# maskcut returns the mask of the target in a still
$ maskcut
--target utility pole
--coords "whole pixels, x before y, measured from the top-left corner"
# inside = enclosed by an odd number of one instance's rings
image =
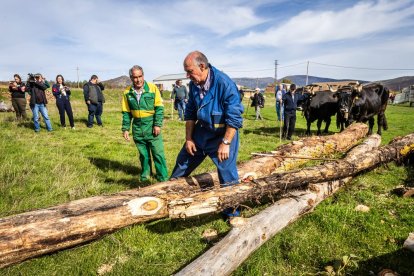
[[[79,69],[78,65],[76,69],[77,71],[77,88],[79,88]]]
[[[276,86],[277,78],[277,72],[278,60],[275,60],[275,78],[274,76],[275,80],[275,84]]]
[[[309,65],[309,61],[307,61],[307,66],[306,79],[306,85],[308,85],[308,79]]]

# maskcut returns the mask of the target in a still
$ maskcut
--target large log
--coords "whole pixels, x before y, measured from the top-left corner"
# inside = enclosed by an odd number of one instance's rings
[[[224,209],[247,201],[258,200],[264,197],[272,197],[274,195],[299,186],[305,186],[309,183],[325,182],[326,181],[340,179],[345,177],[354,176],[353,168],[358,166],[358,160],[362,160],[365,154],[371,151],[379,146],[382,138],[378,135],[372,135],[361,144],[351,150],[344,159],[294,171],[272,174],[271,176],[233,186],[196,193],[188,197],[171,200],[168,207],[170,218],[181,218],[190,217],[207,213],[216,212]],[[348,174],[341,177],[336,177],[336,179],[324,177],[335,174],[335,165],[344,164],[349,169]]]
[[[297,190],[290,193],[291,198],[284,198],[278,201],[273,205],[251,218],[242,220],[219,242],[175,275],[179,276],[192,275],[229,275],[259,247],[285,227],[319,204],[322,200],[336,192],[339,188],[352,178],[348,178],[315,184],[310,184],[306,191]],[[405,156],[414,151],[414,135],[412,134],[403,139],[392,142],[390,146],[375,150],[371,149],[366,159],[360,160],[360,156],[365,156],[364,151],[369,149],[369,144],[374,147],[379,141],[378,137],[372,137],[366,141],[366,145],[356,147],[353,151],[350,152],[344,160],[351,164],[355,164],[357,170],[365,168],[370,164],[381,162],[387,162],[391,160],[398,160],[399,155]]]
[[[197,176],[178,179],[139,189],[131,190],[108,196],[98,196],[74,201],[50,208],[33,211],[0,219],[0,268],[36,256],[81,244],[97,238],[129,225],[167,217],[173,213],[168,211],[168,203],[172,201],[209,188],[218,183],[217,173],[207,173]],[[355,124],[341,133],[323,137],[310,137],[281,147],[278,151],[278,155],[291,154],[314,157],[337,152],[342,152],[350,148],[366,135],[368,129],[365,124]],[[260,178],[275,171],[278,167],[291,168],[305,161],[277,157],[260,157],[239,166],[240,177],[253,171]]]
[[[248,219],[243,219],[237,223],[233,229],[219,242],[175,275],[179,276],[194,275],[228,275],[238,267],[248,256],[290,223],[294,221],[313,208],[326,198],[334,193],[342,186],[352,178],[350,177],[341,180],[337,180],[315,184],[311,184],[306,191],[298,190],[291,192],[289,198],[283,198],[274,204],[258,214]],[[366,151],[370,151],[376,148],[380,145],[380,136],[376,135],[370,137],[362,144],[356,147],[347,154],[343,161],[350,162],[356,162]],[[313,166],[310,170],[314,170]]]
[[[170,201],[168,208],[171,218],[183,218],[219,211],[229,207],[236,206],[241,203],[251,200],[260,199],[266,196],[271,197],[278,193],[306,186],[310,183],[317,183],[336,180],[354,176],[364,171],[369,170],[388,162],[397,161],[414,149],[414,133],[394,140],[388,145],[373,150],[373,146],[380,141],[379,135],[373,135],[363,144],[357,147],[356,152],[351,153],[351,157],[333,162],[328,162],[321,165],[283,173],[275,173],[270,176],[254,180],[253,182],[244,183],[237,185],[193,194],[189,197],[181,198]]]
[[[248,256],[285,227],[300,217],[305,213],[311,210],[323,200],[338,190],[342,186],[352,178],[345,178],[347,179],[311,185],[309,190],[305,191],[296,191],[291,193],[292,198],[284,198],[278,201],[258,214],[248,219],[244,219],[243,223],[237,225],[221,240],[206,252],[175,275],[177,276],[208,275],[228,275],[246,260]]]

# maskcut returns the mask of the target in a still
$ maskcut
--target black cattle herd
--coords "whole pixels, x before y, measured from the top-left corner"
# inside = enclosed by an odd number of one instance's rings
[[[341,131],[353,122],[368,122],[369,126],[369,136],[372,132],[375,118],[377,114],[377,121],[378,129],[377,133],[381,135],[382,129],[387,130],[388,127],[385,112],[389,97],[389,89],[378,83],[371,83],[363,85],[358,83],[352,83],[335,89],[329,86],[329,90],[314,92],[312,86],[302,88],[298,93],[303,95],[301,103],[303,114],[307,122],[307,127],[306,134],[310,136],[310,127],[312,122],[317,121],[317,135],[321,135],[321,126],[324,121],[325,125],[324,133],[327,133],[331,122],[331,117],[336,115],[336,120],[337,126]]]

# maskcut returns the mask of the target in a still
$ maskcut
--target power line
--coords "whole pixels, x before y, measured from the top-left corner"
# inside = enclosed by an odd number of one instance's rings
[[[414,69],[410,68],[379,68],[361,67],[348,66],[338,65],[329,64],[314,62],[310,61],[310,63],[326,66],[332,67],[345,68],[352,69],[365,70],[369,70],[388,71],[414,71]]]

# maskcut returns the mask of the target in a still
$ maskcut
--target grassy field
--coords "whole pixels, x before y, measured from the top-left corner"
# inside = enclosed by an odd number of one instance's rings
[[[409,232],[414,232],[414,208],[413,199],[394,196],[390,191],[398,185],[414,185],[414,167],[401,167],[391,164],[355,178],[350,185],[319,205],[314,212],[305,216],[285,229],[259,249],[236,271],[233,275],[312,275],[323,272],[325,266],[333,264],[345,256],[350,256],[359,266],[347,265],[345,272],[355,275],[369,275],[370,270],[377,274],[382,268],[391,268],[403,275],[414,275],[414,254],[400,249]],[[124,141],[121,134],[120,90],[111,90],[104,92],[108,102],[104,105],[103,122],[105,127],[88,129],[86,125],[87,112],[80,90],[74,90],[72,101],[75,117],[76,130],[60,128],[58,112],[54,102],[47,106],[55,130],[49,134],[43,126],[40,133],[34,133],[32,122],[18,123],[14,121],[14,113],[0,113],[0,216],[3,217],[96,195],[107,194],[140,187],[139,178],[140,169],[135,144]],[[180,221],[167,219],[125,228],[92,243],[31,260],[0,270],[0,275],[169,275],[175,272],[208,249],[212,245],[200,239],[204,229],[215,228],[223,237],[230,228],[218,215]],[[249,160],[251,152],[274,150],[280,143],[273,98],[268,96],[265,107],[262,111],[264,121],[254,121],[254,108],[248,108],[245,117],[244,127],[241,131],[239,162]],[[184,123],[177,120],[176,112],[171,118],[171,103],[166,101],[163,133],[169,171],[173,168],[176,156],[184,141]],[[389,106],[387,114],[390,129],[383,132],[383,144],[388,143],[393,137],[414,132],[414,109],[407,106]],[[296,139],[305,133],[305,120],[298,112]],[[216,170],[211,161],[207,160],[194,173]],[[359,204],[365,204],[372,209],[367,213],[354,212],[354,207]],[[263,207],[242,211],[245,216],[251,215]],[[334,125],[330,130],[337,131]]]

